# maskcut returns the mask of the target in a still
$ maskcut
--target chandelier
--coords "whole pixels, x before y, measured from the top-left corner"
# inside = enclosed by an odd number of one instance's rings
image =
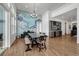
[[[31,12],[31,16],[37,18],[38,17],[36,11],[36,4],[33,4],[34,9],[32,13]]]

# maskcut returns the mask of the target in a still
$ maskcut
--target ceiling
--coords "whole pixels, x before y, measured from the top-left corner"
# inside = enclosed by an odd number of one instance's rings
[[[22,10],[26,11],[30,13],[33,13],[34,9],[36,13],[38,16],[41,16],[44,12],[48,10],[52,10],[52,11],[56,9],[65,4],[66,3],[15,3],[16,9],[18,10]]]
[[[72,21],[77,20],[77,9],[74,9],[65,13],[55,17],[56,18],[64,20]]]

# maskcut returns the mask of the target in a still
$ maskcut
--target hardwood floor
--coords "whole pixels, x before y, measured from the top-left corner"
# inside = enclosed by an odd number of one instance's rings
[[[79,55],[79,45],[76,44],[76,38],[71,37],[68,35],[67,36],[52,38],[48,38],[47,41],[47,50],[42,50],[42,52],[39,52],[38,48],[34,47],[31,51],[25,52],[26,47],[24,43],[24,40],[22,39],[17,39],[16,42],[11,46],[13,47],[8,48],[3,55],[6,56],[74,56],[72,55],[77,56]]]

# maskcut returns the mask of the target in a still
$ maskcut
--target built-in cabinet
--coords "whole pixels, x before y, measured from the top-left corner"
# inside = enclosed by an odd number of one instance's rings
[[[61,26],[61,22],[55,21],[49,21],[49,35],[50,37],[54,37],[61,36],[62,35]]]

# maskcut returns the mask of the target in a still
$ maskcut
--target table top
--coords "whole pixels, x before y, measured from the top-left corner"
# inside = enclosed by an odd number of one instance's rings
[[[44,36],[44,34],[34,33],[29,33],[29,35],[33,38],[39,38],[40,36]]]

